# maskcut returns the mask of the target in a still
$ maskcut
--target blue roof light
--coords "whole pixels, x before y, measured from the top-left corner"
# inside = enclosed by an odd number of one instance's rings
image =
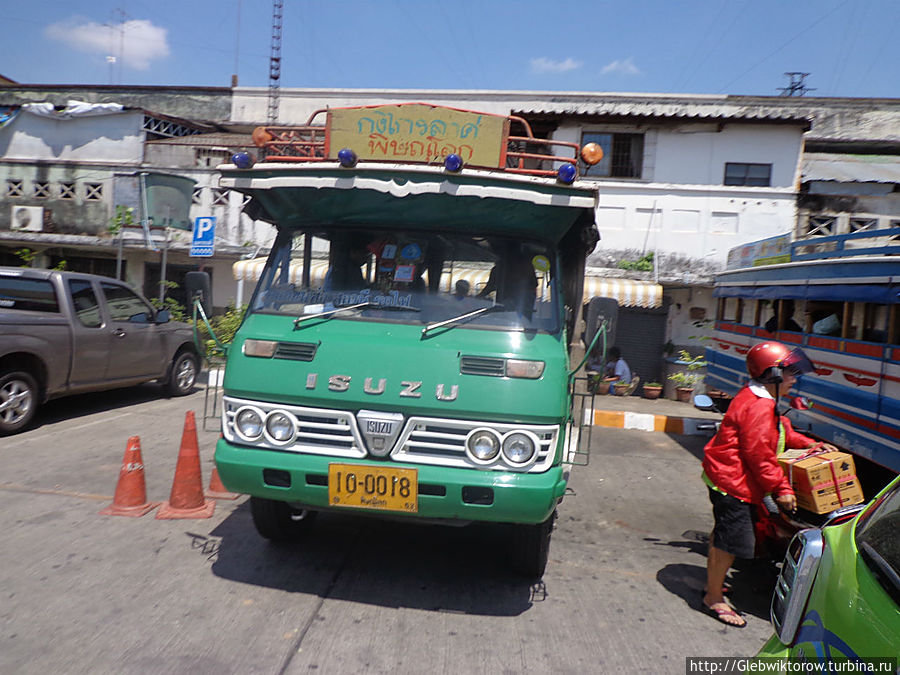
[[[573,164],[567,163],[560,166],[557,172],[559,181],[566,184],[572,184],[577,176],[577,169]]]
[[[253,158],[248,152],[237,152],[232,155],[231,159],[233,164],[240,169],[247,169],[253,166],[254,162]]]
[[[444,160],[444,166],[447,171],[455,173],[460,171],[463,167],[463,160],[458,154],[452,153],[446,156]]]
[[[338,153],[338,159],[341,165],[347,168],[352,168],[357,164],[358,158],[355,152],[349,148],[343,148]]]

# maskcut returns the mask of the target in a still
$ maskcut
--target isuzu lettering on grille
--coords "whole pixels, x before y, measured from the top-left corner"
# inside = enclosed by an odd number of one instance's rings
[[[349,391],[351,385],[352,377],[348,375],[336,375],[328,376],[328,391],[343,392]],[[379,378],[376,382],[374,378],[368,377],[364,379],[363,392],[370,395],[381,395],[387,390],[387,378]],[[421,398],[422,394],[420,390],[423,383],[419,381],[400,381],[400,387],[399,396],[411,398]],[[452,385],[448,387],[444,384],[437,384],[435,393],[436,400],[450,402],[456,400],[458,396],[458,385]],[[306,378],[306,390],[315,390],[318,383],[318,373],[309,373]]]

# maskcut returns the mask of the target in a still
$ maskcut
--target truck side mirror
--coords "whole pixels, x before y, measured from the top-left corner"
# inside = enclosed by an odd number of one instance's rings
[[[184,285],[190,305],[191,307],[195,299],[199,299],[202,308],[207,317],[211,316],[213,307],[210,276],[207,272],[199,271],[191,271],[186,273]]]

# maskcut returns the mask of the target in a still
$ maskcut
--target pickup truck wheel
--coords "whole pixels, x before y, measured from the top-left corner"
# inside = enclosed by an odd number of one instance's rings
[[[556,516],[555,509],[548,519],[539,524],[519,525],[513,526],[512,548],[511,552],[513,569],[520,575],[538,580],[543,576],[548,559],[551,534]]]
[[[253,522],[259,534],[263,537],[275,542],[287,542],[296,539],[311,528],[317,512],[305,509],[298,509],[285,502],[256,497],[250,497],[250,505]]]
[[[175,358],[173,362],[170,375],[166,385],[167,392],[171,396],[183,396],[189,394],[193,389],[196,382],[198,371],[198,364],[196,356],[193,353],[185,351],[178,354]]]
[[[38,405],[38,387],[33,377],[27,373],[22,371],[5,372],[0,378],[0,435],[7,435],[19,432],[26,427],[35,415]]]

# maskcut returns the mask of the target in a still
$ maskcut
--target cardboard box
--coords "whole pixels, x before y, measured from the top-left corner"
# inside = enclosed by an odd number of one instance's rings
[[[777,459],[790,480],[800,507],[818,514],[828,513],[842,506],[857,504],[865,500],[855,472],[855,464],[851,455],[841,452],[828,452],[814,455],[804,458],[805,450],[793,450],[782,453]]]

